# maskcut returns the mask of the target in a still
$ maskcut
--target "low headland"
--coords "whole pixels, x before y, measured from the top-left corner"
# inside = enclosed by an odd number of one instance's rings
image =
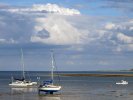
[[[59,74],[62,76],[70,76],[77,77],[82,76],[95,77],[133,77],[133,74]]]
[[[60,76],[70,76],[77,77],[81,76],[94,77],[133,77],[133,71],[129,70],[131,71],[128,70],[126,71],[99,71],[95,73],[96,72],[90,73],[86,73],[88,72],[82,73],[60,73]]]

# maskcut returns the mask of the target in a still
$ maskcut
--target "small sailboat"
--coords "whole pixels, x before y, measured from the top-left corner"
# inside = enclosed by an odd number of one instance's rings
[[[43,85],[40,85],[38,89],[39,93],[42,91],[46,93],[47,94],[54,94],[52,93],[57,92],[61,90],[61,86],[57,85],[54,85],[53,80],[54,80],[53,73],[55,67],[54,56],[53,52],[51,52],[52,63],[52,67],[51,70],[52,68],[51,73],[51,80],[45,81],[44,81]]]
[[[21,48],[21,61],[23,70],[22,73],[22,78],[20,79],[12,77],[12,81],[9,85],[9,86],[18,88],[19,87],[27,87],[35,85],[37,85],[37,82],[27,81],[25,78],[24,64],[23,57],[23,52]]]
[[[123,80],[120,81],[122,82],[116,82],[117,85],[127,85],[129,83],[127,81]]]

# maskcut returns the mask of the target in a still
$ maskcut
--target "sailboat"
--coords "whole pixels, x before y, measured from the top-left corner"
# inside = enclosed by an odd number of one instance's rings
[[[27,87],[35,85],[37,85],[37,82],[27,81],[25,77],[24,64],[23,56],[23,52],[21,48],[21,61],[23,70],[22,73],[22,77],[23,78],[19,79],[12,77],[12,81],[9,85],[9,86],[18,88],[19,87]]]
[[[117,85],[127,85],[129,83],[127,81],[123,80],[120,81],[122,82],[116,82]]]
[[[42,91],[48,94],[54,94],[52,93],[57,92],[61,90],[61,86],[57,85],[54,85],[53,81],[54,79],[53,75],[54,73],[53,72],[55,67],[54,56],[53,52],[51,52],[52,66],[51,70],[52,68],[51,73],[51,80],[45,81],[44,81],[43,85],[40,85],[38,89],[39,93]]]

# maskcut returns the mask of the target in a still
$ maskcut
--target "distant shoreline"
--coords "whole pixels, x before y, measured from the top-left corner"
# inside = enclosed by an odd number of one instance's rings
[[[57,72],[61,73],[62,72],[133,72],[133,70],[97,70],[95,71],[58,71]],[[14,71],[16,70],[12,71],[13,70],[9,71],[1,70],[0,72],[23,72],[19,70],[18,70]],[[37,71],[25,70],[25,72],[51,72],[49,71],[39,71],[41,70]],[[55,71],[55,72],[56,72],[56,71]]]
[[[72,76],[77,77],[82,76],[95,77],[133,77],[133,74],[59,74],[62,76]]]

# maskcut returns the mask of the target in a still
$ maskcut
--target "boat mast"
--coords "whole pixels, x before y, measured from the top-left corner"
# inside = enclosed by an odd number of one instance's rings
[[[22,70],[22,72],[23,70],[22,75],[25,80],[25,73],[24,68],[24,64],[23,51],[21,47],[21,58]]]
[[[52,83],[53,85],[53,80],[54,78],[53,76],[54,66],[55,68],[54,63],[54,55],[52,50],[51,53],[52,65],[51,75]]]

